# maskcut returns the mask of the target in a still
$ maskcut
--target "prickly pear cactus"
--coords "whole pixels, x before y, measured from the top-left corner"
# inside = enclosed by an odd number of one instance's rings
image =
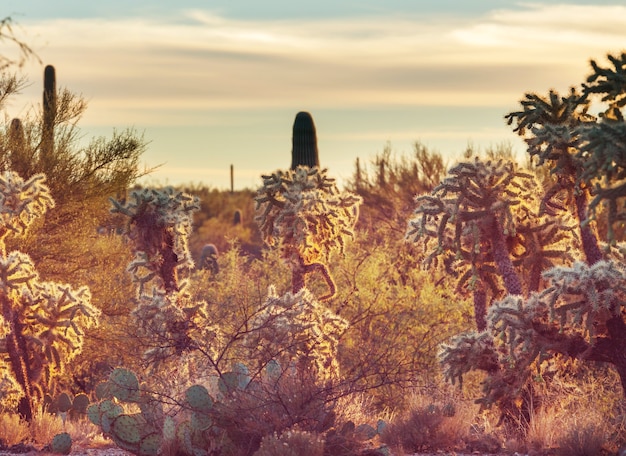
[[[64,454],[66,455],[70,453],[72,445],[72,441],[71,436],[67,433],[62,433],[55,435],[51,443],[51,448],[52,452],[59,454]]]
[[[82,393],[75,396],[72,405],[72,411],[80,415],[84,415],[90,403],[88,396]]]
[[[139,400],[140,396],[139,382],[135,374],[130,370],[123,368],[116,368],[110,374],[108,382],[108,390],[111,395],[124,402],[136,402]]]
[[[111,426],[111,434],[124,442],[131,444],[139,443],[141,439],[141,428],[143,424],[140,416],[123,414],[116,417]]]
[[[157,456],[163,440],[163,437],[158,433],[152,433],[144,437],[143,437],[139,443],[138,456]]]
[[[72,398],[66,393],[61,393],[58,398],[57,401],[57,407],[59,412],[64,413],[68,412],[72,407],[73,403]]]
[[[201,385],[194,385],[186,390],[185,397],[187,402],[192,409],[204,411],[209,411],[213,406],[213,400],[205,387]]]

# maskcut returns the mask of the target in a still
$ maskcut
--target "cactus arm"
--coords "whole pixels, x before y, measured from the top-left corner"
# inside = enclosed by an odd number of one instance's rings
[[[590,225],[582,223],[587,219],[587,190],[582,190],[574,195],[577,213],[580,229],[581,239],[583,248],[588,264],[592,265],[603,259],[602,253],[598,245],[597,237],[592,230]]]
[[[33,402],[32,391],[33,391],[29,366],[27,360],[26,343],[22,329],[23,325],[18,321],[18,317],[13,310],[9,299],[4,292],[0,296],[0,301],[2,305],[2,312],[5,322],[9,325],[9,330],[6,339],[6,347],[12,372],[21,388],[23,393],[23,397],[20,401],[20,411],[28,422],[33,418]]]
[[[493,217],[490,233],[492,245],[492,254],[508,293],[514,295],[522,295],[522,285],[519,276],[516,272],[508,252],[508,248],[504,236],[502,226],[496,217]]]
[[[315,272],[319,272],[323,276],[325,280],[329,290],[328,294],[319,298],[322,303],[331,299],[335,296],[337,292],[335,283],[330,274],[328,267],[324,263],[317,263],[308,264],[304,268],[304,273],[306,274]]]

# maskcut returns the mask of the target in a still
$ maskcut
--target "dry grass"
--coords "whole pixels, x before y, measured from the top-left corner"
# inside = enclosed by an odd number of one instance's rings
[[[30,435],[28,425],[19,415],[12,413],[6,413],[1,415],[0,416],[0,443],[9,446],[26,442]]]
[[[381,440],[399,452],[415,452],[429,450],[447,450],[464,448],[469,440],[476,437],[472,435],[480,426],[476,420],[478,409],[476,405],[471,401],[464,399],[459,395],[449,391],[436,393],[431,391],[412,394],[408,402],[409,406],[407,411],[394,417],[381,436]]]
[[[50,414],[41,410],[39,410],[34,416],[29,426],[31,437],[31,443],[39,445],[45,445],[51,442],[55,435],[64,432],[64,427],[62,419],[59,416]]]
[[[624,443],[626,435],[626,415],[624,411],[625,405],[618,376],[610,369],[602,368],[594,370],[580,369],[576,366],[570,366],[569,372],[565,374],[559,373],[550,378],[547,383],[536,385],[540,396],[541,406],[536,408],[531,415],[530,425],[520,425],[518,435],[522,435],[524,439],[514,438],[507,441],[505,445],[509,451],[527,452],[531,450],[553,449],[560,454],[578,456],[601,454],[601,450],[615,450]]]
[[[50,443],[56,434],[68,432],[72,438],[73,444],[80,447],[95,447],[109,445],[111,442],[103,437],[101,431],[94,425],[86,419],[73,420],[64,422],[60,416],[47,413],[39,411],[35,415],[29,424],[18,415],[13,413],[0,414],[0,442],[7,446],[16,445],[22,443],[32,445],[40,448]]]
[[[275,434],[265,436],[261,442],[260,448],[253,454],[256,456],[324,456],[324,441],[317,435],[308,432],[296,431],[288,431],[279,436]]]

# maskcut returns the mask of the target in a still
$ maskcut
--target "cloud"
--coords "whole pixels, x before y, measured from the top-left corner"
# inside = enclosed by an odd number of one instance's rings
[[[545,5],[529,3],[522,8],[495,10],[482,17],[389,16],[334,20],[245,20],[227,19],[209,11],[190,10],[170,19],[130,18],[119,20],[93,19],[63,19],[22,23],[31,35],[42,37],[47,43],[37,46],[44,61],[55,64],[60,84],[84,94],[101,113],[89,120],[103,123],[116,112],[119,120],[158,122],[155,112],[162,109],[163,123],[187,118],[181,112],[291,106],[296,99],[302,105],[317,106],[365,107],[408,105],[492,105],[518,98],[524,90],[545,89],[561,84],[575,84],[585,76],[588,58],[601,58],[626,38],[626,6]]]

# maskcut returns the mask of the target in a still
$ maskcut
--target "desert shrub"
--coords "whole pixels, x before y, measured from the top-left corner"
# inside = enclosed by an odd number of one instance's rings
[[[588,423],[586,424],[580,424],[575,427],[570,428],[565,434],[558,439],[558,454],[572,456],[591,456],[600,454],[603,447],[606,442],[606,430],[601,428],[595,423]]]
[[[57,415],[48,413],[42,409],[38,409],[35,413],[33,418],[29,424],[30,442],[40,445],[45,445],[51,442],[54,436],[64,431],[64,424],[61,418]]]
[[[190,247],[197,265],[203,246],[209,243],[214,244],[220,252],[225,252],[230,246],[232,241],[236,241],[242,252],[249,255],[260,256],[263,243],[257,226],[254,220],[254,206],[253,193],[249,191],[238,192],[234,195],[226,192],[212,191],[208,193],[200,189],[192,190],[188,192],[200,198],[200,208],[194,216],[194,229],[189,238]],[[221,210],[206,208],[204,200],[205,196],[216,201],[212,204],[218,204]],[[239,211],[243,223],[233,224],[234,211]]]
[[[279,435],[266,435],[261,442],[260,448],[254,454],[254,456],[324,456],[324,443],[320,436],[309,432],[297,431],[287,431]]]
[[[354,392],[365,391],[374,399],[374,407],[380,411],[386,407],[401,410],[407,397],[405,388],[432,383],[440,376],[436,354],[439,345],[449,337],[471,325],[471,304],[468,299],[459,297],[451,291],[451,278],[439,272],[428,272],[413,266],[420,258],[419,251],[401,241],[388,240],[372,249],[368,237],[348,247],[345,256],[336,263],[339,297],[331,303],[331,308],[348,321],[349,325],[341,339],[338,355],[342,373],[350,390]]]
[[[445,173],[445,164],[441,154],[430,150],[422,143],[416,141],[412,153],[397,153],[393,151],[391,144],[386,144],[382,151],[374,156],[369,163],[363,163],[357,158],[354,174],[346,186],[364,199],[357,227],[362,232],[366,231],[371,242],[375,244],[391,238],[401,238],[404,231],[405,222],[413,210],[415,195],[429,191],[437,185]]]
[[[429,450],[454,450],[463,449],[472,442],[482,438],[491,431],[491,427],[477,421],[478,406],[471,401],[463,397],[460,392],[434,384],[429,388],[417,389],[407,395],[407,405],[403,411],[392,418],[381,434],[381,440],[396,450],[407,452],[417,452]]]
[[[219,426],[224,429],[229,437],[236,445],[244,448],[257,446],[264,437],[284,433],[291,429],[321,434],[333,425],[335,417],[332,389],[326,389],[326,385],[319,383],[316,373],[303,366],[299,368],[294,366],[277,373],[270,371],[258,380],[253,380],[244,390],[222,397],[219,412]]]
[[[0,444],[7,446],[10,446],[26,442],[30,436],[29,424],[18,414],[14,413],[2,413],[0,416]]]
[[[441,448],[448,443],[441,434],[440,427],[444,419],[440,411],[433,406],[429,407],[413,410],[402,418],[398,418],[388,425],[382,436],[382,440],[391,446],[396,447],[405,452],[418,452]]]

